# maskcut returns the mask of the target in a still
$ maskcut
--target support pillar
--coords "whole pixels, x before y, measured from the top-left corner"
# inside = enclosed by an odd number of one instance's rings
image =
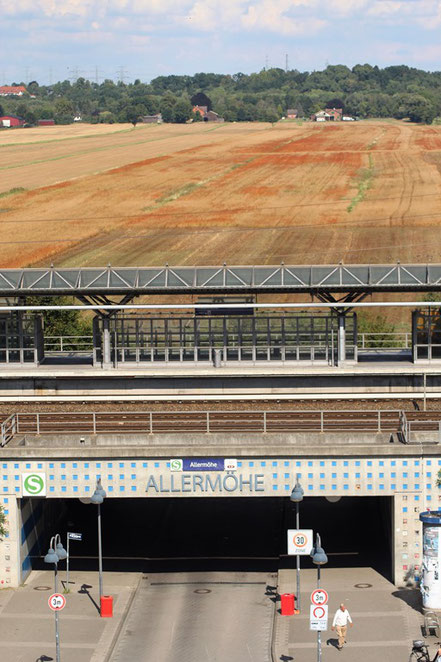
[[[441,513],[438,511],[429,511],[420,512],[419,518],[423,525],[423,553],[422,574],[420,588],[422,594],[423,608],[428,609],[441,610],[441,581],[439,567],[440,569],[441,553],[440,539],[441,529]]]
[[[344,366],[346,359],[346,332],[345,323],[346,321],[345,314],[339,313],[338,316],[338,366]]]
[[[111,353],[110,330],[110,320],[108,316],[104,316],[103,319],[102,345],[103,351],[103,367],[111,367]]]

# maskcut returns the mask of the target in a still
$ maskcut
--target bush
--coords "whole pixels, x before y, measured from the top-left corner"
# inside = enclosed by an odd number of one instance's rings
[[[0,541],[6,536],[8,532],[6,528],[6,515],[5,517],[4,509],[2,505],[0,505]]]
[[[373,347],[389,347],[391,341],[387,334],[394,333],[396,330],[395,325],[380,315],[372,316],[364,314],[359,314],[357,317],[357,329],[359,334],[363,333],[368,334],[380,334],[375,336],[371,339],[366,341],[364,345],[366,348]]]

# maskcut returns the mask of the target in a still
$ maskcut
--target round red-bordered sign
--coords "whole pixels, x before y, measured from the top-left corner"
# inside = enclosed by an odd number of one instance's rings
[[[308,543],[308,537],[304,534],[297,534],[293,536],[293,543],[297,548],[301,549],[305,547]]]
[[[317,606],[313,608],[313,615],[315,619],[320,620],[324,618],[326,613],[326,611],[323,606]]]
[[[328,593],[323,589],[319,588],[314,590],[311,595],[311,600],[312,604],[319,606],[326,605],[328,601]]]
[[[66,599],[64,595],[57,593],[51,595],[48,599],[48,604],[51,610],[56,611],[61,611],[66,605]]]

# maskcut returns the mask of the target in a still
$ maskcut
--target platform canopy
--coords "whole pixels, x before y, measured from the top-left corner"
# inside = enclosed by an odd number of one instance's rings
[[[245,266],[157,267],[53,268],[0,269],[0,297],[17,297],[31,295],[62,295],[85,296],[101,295],[105,296],[118,295],[129,297],[150,294],[218,294],[299,293],[322,294],[351,292],[355,293],[441,291],[441,264],[394,264],[376,265],[307,265],[293,266],[285,265]]]

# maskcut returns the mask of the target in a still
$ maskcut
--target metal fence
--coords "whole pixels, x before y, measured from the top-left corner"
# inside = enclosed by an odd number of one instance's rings
[[[427,443],[441,443],[441,412],[438,420],[422,417],[410,420],[404,411],[400,411],[400,430],[402,441],[408,444],[417,442],[419,440],[415,440],[414,432],[433,432],[433,439],[429,439]]]
[[[13,438],[17,431],[17,414],[12,414],[0,424],[0,446],[4,446]]]
[[[441,360],[441,344],[421,344],[419,343],[414,345],[413,350],[413,356],[414,362],[421,361]]]
[[[86,335],[84,336],[66,336],[61,335],[57,336],[44,336],[44,350],[46,355],[51,354],[91,354],[94,348],[93,341],[93,336]]]
[[[358,350],[361,351],[365,351],[383,349],[395,350],[412,349],[412,332],[393,332],[381,333],[382,332],[371,333],[363,332],[358,334],[357,342]]]
[[[398,430],[400,410],[361,410],[273,411],[238,411],[156,412],[120,412],[18,413],[12,415],[2,423],[1,432],[2,445],[6,444],[14,434],[44,435],[59,434],[75,434],[126,433],[149,434],[174,433],[207,433],[250,432],[254,433],[301,432],[389,432]]]

